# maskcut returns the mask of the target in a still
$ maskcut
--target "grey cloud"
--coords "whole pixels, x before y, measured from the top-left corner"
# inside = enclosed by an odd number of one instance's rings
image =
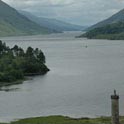
[[[4,0],[4,1],[17,9],[25,10],[33,13],[38,16],[48,17],[53,18],[60,19],[66,21],[67,21],[78,24],[85,25],[90,25],[102,20],[108,17],[122,9],[123,9],[124,1],[122,0]]]

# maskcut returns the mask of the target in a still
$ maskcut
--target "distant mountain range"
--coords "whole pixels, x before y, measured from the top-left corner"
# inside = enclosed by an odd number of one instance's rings
[[[86,33],[78,37],[86,37],[92,39],[104,39],[119,40],[123,40],[124,38],[124,9],[120,11],[109,18],[94,25],[88,28]]]
[[[0,0],[0,36],[11,36],[26,35],[43,34],[55,33],[59,33],[65,31],[77,31],[82,30],[85,28],[82,26],[75,25],[68,23],[64,22],[54,19],[50,19],[41,17],[37,17],[27,12],[22,11],[18,11],[10,6],[4,2]]]
[[[67,31],[81,31],[85,29],[87,27],[83,26],[72,24],[65,22],[55,19],[46,18],[42,17],[38,17],[28,12],[24,11],[18,11],[29,19],[33,21],[41,26],[43,26],[51,30],[52,31],[56,31],[60,32]]]
[[[51,33],[51,31],[45,27],[40,26],[36,23],[34,23],[34,22],[30,20],[26,17],[21,14],[16,10],[8,5],[2,1],[0,0],[0,36],[6,36],[21,35],[25,35],[40,34],[46,34]]]

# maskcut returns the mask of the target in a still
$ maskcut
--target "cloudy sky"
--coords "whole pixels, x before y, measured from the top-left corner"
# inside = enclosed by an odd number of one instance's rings
[[[66,22],[70,22],[75,24],[86,25],[91,25],[108,17],[115,13],[124,8],[124,0],[2,0],[17,9],[28,11],[38,16],[53,18],[66,21]]]

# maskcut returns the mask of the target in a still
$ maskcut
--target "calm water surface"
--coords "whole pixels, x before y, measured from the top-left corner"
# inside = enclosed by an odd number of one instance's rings
[[[110,95],[112,94],[114,89],[117,89],[121,97],[120,102],[120,111],[124,116],[124,41],[95,40],[80,39],[76,39],[73,37],[81,33],[67,33],[62,34],[56,34],[41,36],[15,37],[5,38],[0,38],[4,41],[10,46],[14,46],[16,44],[24,48],[24,49],[29,46],[33,47],[37,47],[43,50],[46,56],[48,66],[51,70],[47,75],[43,76],[37,76],[30,80],[26,81],[22,84],[8,87],[11,91],[10,92],[0,91],[0,121],[9,120],[20,118],[23,118],[39,116],[58,115],[64,115],[74,117],[92,117],[106,115],[111,115],[111,110],[110,106],[111,104],[110,99]]]

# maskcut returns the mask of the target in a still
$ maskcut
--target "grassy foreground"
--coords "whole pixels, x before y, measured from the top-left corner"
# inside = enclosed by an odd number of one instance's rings
[[[77,119],[64,116],[49,116],[47,117],[39,117],[33,118],[23,119],[9,123],[10,124],[111,124],[111,118],[109,117],[104,117],[89,119],[91,118],[81,118]],[[124,123],[124,117],[120,117],[120,122],[121,124]],[[4,124],[5,123],[0,123],[0,124]]]

